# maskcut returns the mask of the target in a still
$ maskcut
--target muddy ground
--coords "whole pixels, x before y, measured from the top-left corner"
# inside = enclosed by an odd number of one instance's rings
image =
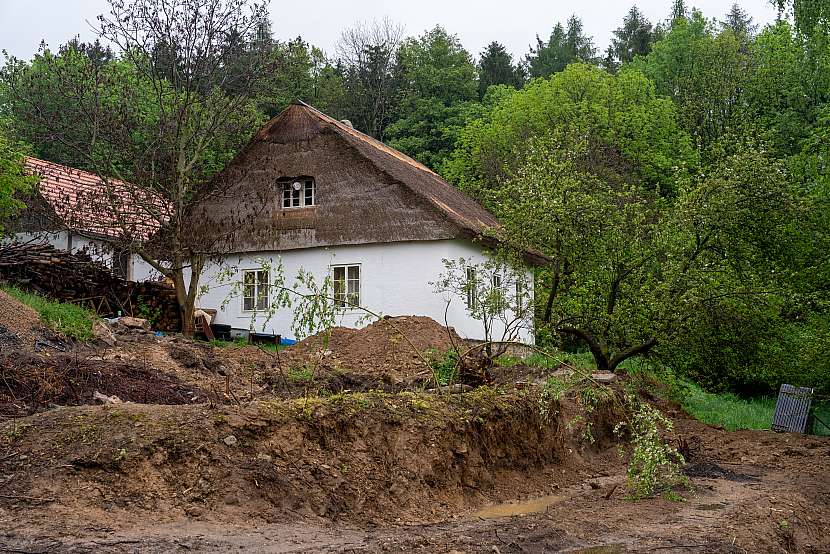
[[[674,405],[658,404],[677,426],[669,440],[685,449],[692,488],[680,503],[659,497],[635,502],[627,498],[625,458],[612,428],[626,414],[618,401],[587,414],[575,395],[555,402],[540,399],[540,386],[550,371],[521,365],[493,369],[490,385],[456,395],[437,392],[423,358],[439,355],[459,339],[432,320],[408,317],[379,322],[363,331],[336,329],[328,342],[317,336],[277,354],[251,346],[218,347],[177,337],[158,337],[143,329],[112,328],[115,340],[57,348],[38,338],[48,335],[30,316],[23,324],[4,326],[0,347],[0,552],[556,552],[830,552],[830,439],[752,431],[729,433],[690,419]],[[584,438],[588,422],[595,440]],[[101,396],[118,398],[101,406]]]
[[[444,397],[419,393],[348,394],[325,399],[263,402],[238,407],[125,405],[65,407],[2,425],[5,443],[0,488],[0,545],[12,552],[168,552],[172,551],[341,552],[830,552],[830,440],[758,431],[730,433],[703,425],[670,408],[678,435],[692,446],[686,471],[695,487],[681,503],[660,498],[633,502],[625,496],[625,467],[609,429],[614,414],[596,415],[597,443],[586,443],[571,422],[578,407],[564,401],[555,420],[543,422],[536,408],[538,401],[530,392],[501,393],[489,390]]]

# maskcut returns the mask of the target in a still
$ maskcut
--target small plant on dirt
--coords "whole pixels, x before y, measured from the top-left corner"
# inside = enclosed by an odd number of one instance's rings
[[[295,383],[302,384],[310,383],[314,378],[314,368],[306,365],[302,367],[290,367],[287,373],[288,379]]]
[[[440,386],[445,386],[453,384],[456,380],[458,376],[458,353],[455,349],[450,349],[441,354],[436,349],[431,349],[426,353],[430,361],[435,379]]]
[[[639,400],[634,394],[626,394],[626,401],[631,413],[627,421],[618,423],[614,432],[619,436],[627,431],[631,438],[631,451],[627,474],[627,484],[630,498],[635,500],[650,497],[657,493],[663,493],[668,499],[675,500],[683,499],[676,492],[677,486],[691,491],[691,485],[688,479],[681,471],[685,461],[682,455],[664,439],[664,435],[673,431],[673,423],[651,405]]]
[[[560,400],[567,394],[573,395],[582,408],[582,413],[575,416],[566,423],[567,429],[575,429],[579,423],[583,424],[582,431],[582,439],[590,443],[595,443],[591,416],[603,405],[610,405],[619,401],[616,392],[606,385],[596,382],[592,377],[591,371],[584,368],[574,367],[569,375],[553,376],[547,381],[541,392],[539,402],[539,412],[542,423],[547,423],[549,419],[549,413],[552,403]]]
[[[530,282],[520,261],[511,258],[508,253],[503,252],[480,263],[462,257],[456,260],[443,259],[444,270],[432,284],[436,292],[448,295],[448,306],[454,300],[462,301],[469,316],[482,323],[484,340],[479,349],[492,362],[507,352],[508,346],[518,341],[523,331],[532,327],[533,310],[531,305]]]
[[[155,328],[157,323],[161,319],[163,311],[160,305],[151,306],[143,295],[139,295],[137,299],[137,308],[136,313],[138,317],[146,319],[153,328]]]

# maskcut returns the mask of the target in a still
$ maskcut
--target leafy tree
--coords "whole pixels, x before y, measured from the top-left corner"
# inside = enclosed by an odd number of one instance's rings
[[[637,56],[644,56],[648,54],[655,39],[655,35],[652,25],[639,10],[636,6],[632,7],[624,18],[622,26],[613,31],[613,36],[607,56],[612,56],[614,61],[619,64],[631,62]]]
[[[217,237],[195,237],[189,227],[188,212],[199,197],[222,193],[223,182],[208,183],[263,121],[252,100],[265,73],[267,52],[245,57],[244,67],[228,74],[226,62],[236,54],[236,44],[222,39],[240,35],[249,43],[267,16],[266,5],[245,0],[206,0],[201,2],[148,0],[112,1],[110,15],[99,17],[99,37],[118,50],[119,61],[101,65],[73,47],[58,57],[46,51],[31,65],[10,59],[4,71],[4,99],[22,136],[39,145],[58,144],[62,151],[83,162],[75,164],[101,175],[108,190],[78,209],[106,210],[116,215],[120,247],[137,253],[174,284],[186,334],[192,332],[193,316],[201,272],[208,258],[218,253]],[[125,214],[133,209],[163,229],[150,240]],[[119,201],[125,196],[114,191],[128,189],[129,206]],[[222,92],[223,85],[235,90],[233,96]],[[111,177],[126,181],[118,185]]]
[[[726,158],[709,176],[683,182],[676,199],[664,198],[642,185],[630,165],[612,161],[610,157],[599,163],[592,159],[590,143],[571,130],[562,127],[544,138],[532,138],[524,164],[495,193],[508,237],[522,245],[540,249],[554,259],[547,278],[536,284],[537,297],[544,289],[546,298],[541,321],[556,335],[570,336],[591,352],[599,369],[616,370],[625,359],[648,353],[661,344],[672,345],[675,338],[688,336],[688,320],[725,302],[781,302],[785,296],[776,275],[786,249],[804,239],[789,223],[800,211],[784,166],[753,149]]]
[[[535,48],[531,47],[530,53],[526,57],[526,62],[530,78],[546,77],[564,70],[566,66],[574,62],[595,63],[595,49],[592,38],[584,35],[582,22],[577,16],[573,15],[568,20],[565,26],[560,23],[556,24],[547,42],[543,42],[537,35],[536,39],[537,43]]]
[[[763,30],[752,43],[751,52],[755,65],[754,71],[749,75],[745,87],[752,118],[757,121],[765,137],[781,156],[789,156],[798,153],[803,142],[818,122],[822,109],[830,100],[830,43],[819,37],[810,37],[798,34],[790,24],[783,20]]]
[[[682,126],[692,135],[699,147],[705,149],[725,133],[746,121],[744,90],[746,81],[752,70],[753,59],[749,56],[738,37],[728,29],[716,34],[711,26],[698,11],[693,11],[692,17],[676,19],[664,38],[654,44],[650,55],[636,60],[632,63],[654,82],[659,93],[671,98],[677,105]]]
[[[300,37],[285,43],[273,42],[270,46],[269,61],[270,71],[260,84],[260,91],[256,94],[259,107],[269,118],[277,115],[293,101],[299,99],[309,102],[319,109],[327,113],[338,114],[342,108],[344,97],[342,76],[319,48],[309,45]]]
[[[479,99],[476,80],[477,71],[470,55],[463,47],[457,37],[439,26],[414,39],[408,39],[402,44],[398,54],[397,72],[400,80],[401,96],[398,106],[398,119],[386,129],[390,145],[410,155],[431,167],[438,167],[451,151],[455,143],[457,132],[464,124],[467,105]]]
[[[0,119],[0,237],[4,230],[4,224],[16,215],[19,210],[26,206],[19,199],[20,195],[25,195],[37,183],[37,178],[27,174],[24,165],[24,157],[21,147],[6,136],[3,121]]]
[[[830,32],[830,5],[823,0],[774,0],[780,12],[783,12],[789,9],[794,19],[795,25],[799,32],[809,35],[817,35],[821,34],[826,35]]]
[[[488,88],[493,85],[508,85],[520,89],[524,82],[524,76],[521,68],[513,63],[512,57],[500,43],[493,40],[482,53],[478,65],[478,81],[479,97],[484,98]]]
[[[626,69],[615,76],[593,66],[575,64],[548,79],[532,82],[520,91],[505,95],[482,117],[470,122],[460,134],[456,149],[443,167],[443,174],[452,182],[481,199],[492,209],[498,208],[486,191],[496,189],[522,162],[527,137],[542,136],[554,129],[564,127],[576,129],[591,145],[592,159],[601,160],[610,156],[624,163],[634,163],[636,173],[648,187],[654,190],[667,191],[676,188],[676,174],[696,164],[696,158],[690,147],[688,137],[677,128],[676,111],[671,101],[658,97],[655,88],[640,72]]]

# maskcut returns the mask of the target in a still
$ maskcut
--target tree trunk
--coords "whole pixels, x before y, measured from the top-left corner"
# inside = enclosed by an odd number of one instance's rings
[[[188,337],[192,337],[194,333],[194,325],[195,303],[189,303],[189,295],[184,282],[184,273],[181,264],[174,264],[178,266],[171,270],[171,277],[174,287],[181,317],[182,327],[181,332]]]
[[[653,347],[657,345],[657,339],[650,339],[641,344],[633,347],[632,347],[617,354],[610,360],[610,370],[615,372],[620,364],[627,359],[639,355],[649,352]]]
[[[608,352],[607,347],[600,343],[592,333],[583,329],[572,327],[560,327],[558,330],[562,333],[568,334],[577,337],[587,345],[593,356],[598,370],[601,371],[611,371],[611,361]]]

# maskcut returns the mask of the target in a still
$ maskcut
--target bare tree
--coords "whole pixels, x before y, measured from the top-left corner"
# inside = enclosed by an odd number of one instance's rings
[[[398,49],[403,36],[404,28],[386,17],[380,21],[364,22],[344,31],[337,44],[337,52],[340,63],[344,66],[345,87],[348,101],[345,111],[360,130],[383,141],[383,133],[391,118],[395,98],[396,82],[395,68]]]
[[[83,166],[102,177],[103,188],[89,198],[76,198],[78,214],[107,213],[108,235],[117,235],[121,248],[138,254],[174,284],[186,334],[191,333],[200,277],[207,260],[217,254],[222,237],[194,236],[187,219],[193,205],[207,196],[223,192],[211,179],[260,125],[262,117],[252,103],[261,81],[267,74],[267,41],[256,40],[268,16],[266,0],[110,0],[110,13],[99,16],[96,31],[99,39],[115,48],[118,58],[109,64],[92,63],[72,47],[57,56],[44,49],[31,64],[10,59],[3,73],[9,110],[31,142],[53,142],[72,154]]]

